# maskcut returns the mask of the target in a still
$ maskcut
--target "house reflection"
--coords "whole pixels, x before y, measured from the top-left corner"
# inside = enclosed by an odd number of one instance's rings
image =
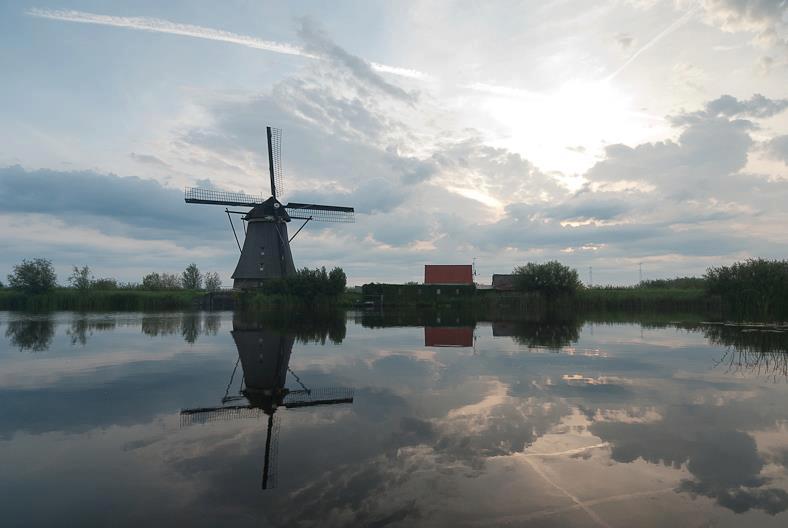
[[[474,339],[474,327],[470,326],[454,327],[446,327],[424,326],[424,344],[428,347],[472,347]]]
[[[262,489],[276,487],[276,463],[278,444],[279,416],[275,413],[281,408],[294,408],[353,403],[353,390],[348,388],[309,388],[289,366],[293,346],[298,336],[302,340],[323,340],[333,326],[320,328],[319,318],[311,328],[305,328],[303,323],[293,326],[286,320],[261,319],[253,314],[237,314],[233,320],[232,336],[238,351],[238,358],[220,406],[185,409],[181,411],[181,425],[199,424],[241,418],[254,418],[267,415],[267,427],[262,478]],[[237,392],[231,394],[239,364],[242,371]],[[288,372],[299,388],[295,389],[287,388]]]

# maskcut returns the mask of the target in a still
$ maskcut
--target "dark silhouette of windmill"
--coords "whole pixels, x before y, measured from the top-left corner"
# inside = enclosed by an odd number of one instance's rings
[[[239,356],[230,378],[221,406],[183,409],[181,413],[181,425],[188,425],[244,418],[255,418],[267,414],[267,429],[262,481],[262,489],[274,488],[276,484],[279,421],[276,412],[280,407],[295,408],[336,404],[353,403],[353,390],[346,388],[308,389],[288,366],[295,337],[269,328],[258,322],[234,318],[232,334]],[[239,362],[243,371],[241,386],[237,394],[230,394]],[[302,389],[290,390],[284,386],[289,371]]]
[[[267,127],[268,154],[271,196],[267,198],[246,194],[194,188],[185,188],[185,202],[190,203],[232,206],[253,208],[246,212],[225,210],[235,231],[230,214],[240,214],[247,225],[243,249],[236,238],[241,254],[237,265],[232,275],[234,288],[244,289],[258,287],[264,280],[295,275],[295,268],[290,247],[290,243],[309,221],[354,223],[354,208],[350,207],[293,202],[282,204],[279,200],[284,190],[284,180],[281,164],[281,130]],[[292,220],[304,220],[303,224],[292,237],[288,237],[287,224]]]

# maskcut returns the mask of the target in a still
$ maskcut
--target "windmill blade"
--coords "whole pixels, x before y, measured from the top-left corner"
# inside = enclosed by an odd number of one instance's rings
[[[290,202],[285,207],[289,216],[294,219],[309,219],[319,221],[337,223],[354,223],[355,220],[353,207],[347,207],[326,205],[303,203]]]
[[[248,406],[225,406],[221,407],[184,409],[180,411],[180,424],[182,427],[196,424],[202,424],[240,419],[257,418],[264,414],[261,409]]]
[[[349,403],[353,403],[354,390],[346,388],[319,388],[321,389],[291,391],[284,397],[283,404],[286,408],[292,408]]]
[[[269,415],[268,422],[263,470],[262,481],[262,490],[269,489],[276,487],[278,479],[278,439],[280,427],[279,417],[274,415]]]
[[[284,193],[284,179],[281,162],[281,142],[282,130],[277,128],[267,127],[268,150],[270,179],[271,185],[271,195],[275,198],[281,199]]]
[[[243,193],[238,193],[186,187],[185,192],[185,202],[202,204],[242,206],[253,207],[263,202],[263,198],[256,196]]]

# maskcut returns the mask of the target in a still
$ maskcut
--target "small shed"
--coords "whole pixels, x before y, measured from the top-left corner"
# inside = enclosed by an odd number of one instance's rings
[[[514,291],[514,275],[510,274],[493,274],[492,279],[492,286],[494,290],[501,291]]]
[[[425,273],[424,284],[464,284],[468,285],[473,284],[473,272],[472,265],[425,265]]]

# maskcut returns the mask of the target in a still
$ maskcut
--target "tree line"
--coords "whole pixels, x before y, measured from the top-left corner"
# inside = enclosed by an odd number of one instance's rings
[[[117,281],[115,278],[95,277],[87,264],[81,267],[75,266],[67,280],[67,287],[82,291],[95,290],[135,289],[142,290],[175,290],[179,289],[215,291],[221,289],[222,283],[218,272],[201,273],[196,263],[190,263],[181,274],[151,272],[143,277],[141,283],[129,282],[125,283]],[[51,261],[44,258],[24,259],[21,263],[14,266],[12,272],[7,276],[9,287],[31,293],[45,293],[58,287],[57,276]],[[0,281],[0,287],[4,286]]]
[[[683,277],[643,281],[628,290],[702,290],[707,296],[718,296],[731,311],[747,314],[783,316],[788,315],[788,260],[773,260],[758,258],[751,258],[728,266],[710,267],[702,277]],[[583,290],[622,289],[617,287],[586,288],[580,280],[577,271],[557,261],[551,261],[544,263],[528,263],[513,270],[513,283],[516,290],[527,292],[538,292],[549,296],[562,295],[573,295]]]

